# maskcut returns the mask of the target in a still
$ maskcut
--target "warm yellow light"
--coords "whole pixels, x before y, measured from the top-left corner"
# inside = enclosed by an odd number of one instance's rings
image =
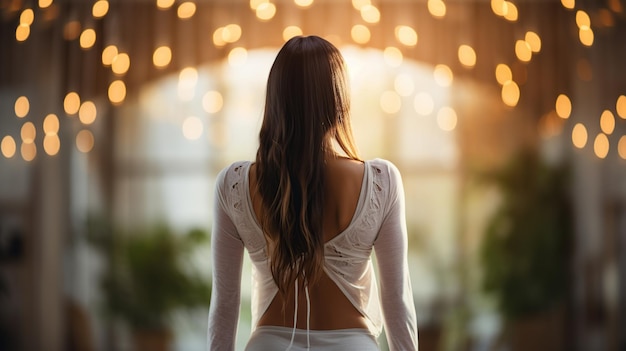
[[[625,135],[621,137],[618,143],[618,153],[622,159],[626,159],[626,135]]]
[[[297,26],[287,26],[283,31],[283,40],[286,41],[296,36],[299,36],[303,34],[302,30]]]
[[[427,5],[429,11],[432,16],[437,18],[441,18],[445,16],[446,12],[446,7],[445,3],[441,0],[428,0]]]
[[[170,48],[167,46],[161,46],[156,49],[153,54],[153,64],[158,68],[162,68],[168,66],[171,61],[172,57],[172,53]]]
[[[14,106],[14,110],[17,117],[21,118],[25,117],[28,113],[30,109],[30,104],[28,98],[25,96],[21,96],[16,99]]]
[[[87,153],[91,151],[93,149],[94,145],[94,137],[92,133],[88,130],[84,129],[84,130],[79,131],[76,137],[76,144],[77,148],[80,152]]]
[[[435,66],[434,72],[434,76],[435,82],[439,85],[443,87],[447,87],[451,85],[453,80],[453,75],[452,71],[448,66],[443,64],[440,64]]]
[[[255,11],[256,11],[259,6],[260,5],[264,3],[268,3],[270,1],[268,0],[250,0],[250,8]]]
[[[397,75],[394,81],[394,90],[401,96],[408,96],[412,94],[414,90],[414,80],[407,74],[401,74],[403,73]]]
[[[395,35],[398,41],[404,45],[411,47],[416,45],[418,41],[418,36],[415,30],[411,27],[404,25],[400,25],[395,27]]]
[[[130,59],[128,54],[124,53],[120,53],[114,57],[112,61],[112,70],[115,74],[120,75],[121,75],[125,74],[128,70],[130,66]]]
[[[562,118],[565,119],[569,118],[571,114],[572,108],[571,102],[568,96],[564,94],[559,94],[556,100],[555,107],[555,108],[557,115]]]
[[[401,99],[399,95],[394,91],[386,91],[382,93],[380,99],[380,103],[381,109],[385,112],[389,114],[395,114],[400,110],[401,106]]]
[[[221,32],[222,40],[226,43],[233,43],[237,41],[241,38],[242,32],[242,30],[240,26],[236,24],[229,24],[223,28]]]
[[[48,114],[44,119],[43,124],[43,128],[45,136],[46,135],[57,134],[59,130],[59,121],[58,117],[54,114]]]
[[[79,95],[75,92],[69,92],[64,99],[64,109],[67,114],[72,115],[77,113],[79,109],[80,105],[80,99]]]
[[[601,133],[599,133],[596,137],[594,143],[594,151],[597,157],[604,159],[608,155],[609,149],[609,142],[608,138],[605,134]]]
[[[505,1],[505,6],[506,4],[504,18],[512,22],[513,22],[517,21],[518,17],[518,10],[515,4],[511,2],[507,1]]]
[[[608,110],[604,110],[601,115],[600,122],[601,129],[604,133],[608,135],[612,134],[615,128],[615,118],[612,112]]]
[[[257,18],[263,21],[268,21],[273,18],[276,12],[276,6],[272,3],[268,2],[264,2],[264,3],[259,4],[257,8],[256,9],[256,14]]]
[[[440,108],[437,114],[437,123],[440,128],[445,131],[451,131],[455,129],[457,124],[457,120],[458,120],[456,112],[453,108],[447,106],[443,106],[445,107]]]
[[[196,11],[196,4],[192,2],[182,2],[178,7],[177,14],[180,19],[188,19],[192,17],[195,13]]]
[[[474,67],[476,63],[476,54],[474,50],[471,46],[467,45],[461,45],[458,50],[458,57],[461,64],[467,67]]]
[[[503,84],[501,94],[502,100],[507,106],[514,107],[516,106],[519,100],[520,96],[520,90],[518,86],[514,81],[511,80]]]
[[[203,124],[201,120],[197,117],[193,116],[188,116],[190,117],[185,118],[183,122],[182,129],[183,134],[186,139],[190,140],[194,140],[198,139],[202,136],[203,130]]]
[[[223,36],[224,31],[224,27],[219,27],[214,31],[213,36],[213,42],[215,46],[220,47],[225,46],[226,44],[226,42],[224,40],[224,34]]]
[[[561,0],[562,5],[567,9],[573,9],[575,6],[575,0]]]
[[[581,27],[579,31],[579,38],[582,44],[586,46],[592,46],[594,41],[594,34],[591,28],[587,27]]]
[[[434,108],[434,103],[433,99],[431,95],[425,92],[420,92],[415,95],[414,102],[414,108],[417,113],[423,116],[429,115],[433,112]]]
[[[352,0],[352,4],[354,8],[355,9],[359,11],[360,11],[362,7],[367,5],[371,5],[371,1],[369,0]]]
[[[297,6],[305,8],[310,6],[313,4],[313,0],[294,0],[294,2]]]
[[[491,8],[494,13],[495,14],[499,16],[503,16],[506,14],[507,10],[507,5],[505,0],[491,0]]]
[[[587,131],[585,127],[582,123],[577,123],[574,127],[572,131],[572,142],[575,147],[582,149],[586,144],[588,139],[588,135]]]
[[[21,24],[16,28],[16,32],[15,34],[16,40],[21,42],[27,40],[30,34],[30,26],[25,24]]]
[[[531,60],[532,55],[532,51],[530,45],[524,40],[517,40],[516,43],[515,48],[515,52],[517,57],[520,61],[527,62]]]
[[[354,42],[358,44],[364,44],[368,42],[369,42],[371,35],[369,30],[366,26],[358,24],[352,27],[351,32],[351,36]]]
[[[48,7],[53,4],[53,0],[39,0],[39,7],[43,9]]]
[[[21,130],[21,137],[23,142],[26,143],[33,143],[36,136],[36,130],[34,124],[31,122],[25,122],[22,127]]]
[[[32,9],[28,8],[24,10],[23,10],[20,16],[20,24],[28,25],[29,26],[33,23],[34,19],[34,12]]]
[[[80,120],[83,124],[88,125],[92,124],[96,119],[97,115],[97,109],[95,104],[91,101],[86,101],[81,104],[79,111],[79,118]]]
[[[222,109],[223,105],[223,98],[221,94],[217,91],[209,91],[202,97],[202,103],[203,109],[207,112],[212,114],[218,112]]]
[[[195,95],[195,91],[198,79],[198,74],[197,70],[193,67],[187,67],[180,71],[179,75],[178,88],[178,94],[180,99],[184,101],[191,101]]]
[[[538,53],[541,49],[541,40],[538,34],[532,31],[528,31],[525,36],[525,40],[529,45],[532,52]]]
[[[108,12],[109,8],[109,4],[107,0],[99,0],[94,3],[94,4],[92,8],[92,14],[94,18],[100,18],[105,16]]]
[[[79,36],[81,32],[81,25],[79,21],[75,20],[66,23],[64,27],[63,34],[64,39],[69,40],[73,40],[79,37]]]
[[[228,55],[228,61],[231,66],[240,66],[246,63],[247,57],[247,51],[245,48],[241,47],[236,47],[231,50]]]
[[[50,134],[50,135],[46,135],[44,136],[43,145],[44,150],[48,155],[52,156],[57,155],[60,149],[60,140],[57,134]]]
[[[380,13],[378,9],[374,6],[372,5],[365,5],[361,7],[360,12],[362,18],[365,22],[372,23],[378,23],[380,20]]]
[[[389,66],[393,67],[397,67],[401,65],[403,60],[403,55],[401,51],[397,48],[395,47],[387,47],[384,49],[383,56],[385,61]]]
[[[175,2],[175,0],[158,0],[156,1],[158,9],[169,9]]]
[[[1,143],[0,144],[0,149],[2,153],[5,158],[11,158],[15,155],[16,149],[16,143],[12,136],[7,135],[3,138]]]
[[[116,46],[114,45],[109,45],[103,50],[102,55],[102,62],[104,66],[109,66],[112,64],[113,60],[118,54],[118,50]]]
[[[496,66],[495,75],[496,75],[496,79],[500,85],[504,85],[507,82],[512,80],[512,72],[508,65],[504,64],[501,63]]]
[[[84,49],[88,49],[92,47],[95,43],[96,39],[96,33],[94,29],[89,28],[84,30],[80,36],[80,46]]]
[[[22,143],[21,146],[21,154],[23,159],[28,162],[33,161],[36,156],[37,151],[36,146],[34,143]]]
[[[589,16],[586,12],[582,10],[578,10],[576,13],[576,22],[579,28],[583,29],[581,28],[587,27],[587,28],[591,27],[591,21]]]
[[[626,96],[622,95],[620,96],[619,96],[616,102],[616,111],[619,116],[623,119],[626,119]]]
[[[109,85],[108,92],[108,96],[111,103],[115,105],[120,104],[123,102],[126,96],[126,87],[124,82],[120,80],[115,80]]]

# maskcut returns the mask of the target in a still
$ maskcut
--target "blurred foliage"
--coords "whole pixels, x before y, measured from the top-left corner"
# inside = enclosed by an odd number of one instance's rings
[[[205,307],[209,305],[211,288],[209,279],[201,275],[189,262],[195,249],[207,242],[208,236],[204,230],[194,229],[183,235],[176,234],[167,225],[159,225],[132,231],[123,231],[116,229],[106,220],[93,217],[88,220],[88,242],[108,258],[108,268],[102,276],[101,283],[105,298],[105,308],[111,317],[124,320],[135,330],[162,330],[168,328],[168,319],[174,311],[184,308]]]
[[[490,184],[494,184],[500,191],[503,199],[501,204],[489,221],[482,244],[480,257],[484,273],[483,289],[495,297],[500,311],[508,321],[549,309],[566,301],[569,281],[570,247],[572,229],[567,166],[550,166],[544,163],[536,152],[527,149],[512,159],[509,164],[497,171],[482,174],[480,178]]]

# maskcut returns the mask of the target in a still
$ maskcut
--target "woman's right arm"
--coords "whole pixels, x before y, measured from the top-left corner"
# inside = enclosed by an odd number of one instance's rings
[[[217,178],[214,202],[214,211],[211,242],[212,258],[212,291],[208,321],[207,350],[215,350],[224,351],[234,350],[240,305],[240,295],[242,266],[244,246],[233,222],[226,210],[227,206],[227,200],[223,194],[226,187],[224,180],[226,170],[220,173]]]

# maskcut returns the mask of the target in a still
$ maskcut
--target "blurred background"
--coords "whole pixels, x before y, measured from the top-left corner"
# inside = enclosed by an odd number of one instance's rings
[[[232,161],[254,159],[262,113],[266,78],[277,51],[292,35],[321,35],[339,47],[346,59],[351,79],[353,127],[362,158],[385,157],[396,164],[404,177],[410,250],[410,268],[422,350],[626,350],[626,2],[619,0],[0,0],[0,350],[203,350],[210,293],[210,235],[215,175]],[[250,332],[250,264],[246,257],[237,348],[242,349]]]

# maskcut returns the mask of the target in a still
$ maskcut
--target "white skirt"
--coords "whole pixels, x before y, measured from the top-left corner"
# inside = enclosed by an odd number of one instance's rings
[[[276,326],[259,326],[252,334],[246,346],[245,351],[281,351],[289,349],[295,351],[313,350],[336,351],[378,351],[380,350],[374,336],[366,329],[357,328],[351,329],[325,330],[309,330],[309,334],[310,348],[307,348],[307,330],[299,329],[295,329],[295,333],[293,345],[289,348],[292,336],[293,329],[291,328]]]

